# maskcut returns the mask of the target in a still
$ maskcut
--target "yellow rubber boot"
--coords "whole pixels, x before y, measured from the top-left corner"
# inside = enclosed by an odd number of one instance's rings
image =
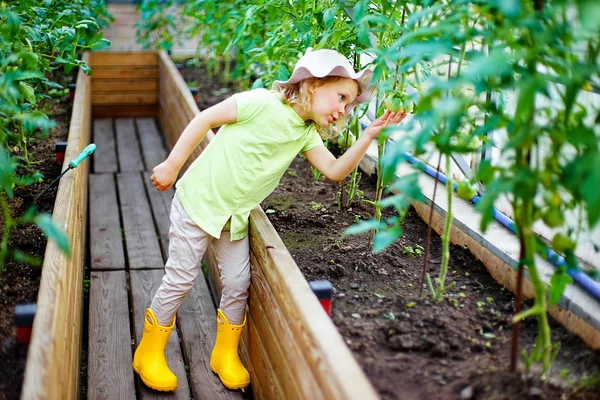
[[[159,325],[153,312],[148,307],[144,321],[144,329],[141,341],[135,352],[132,365],[134,370],[139,374],[142,381],[146,386],[159,391],[174,391],[177,387],[179,381],[169,368],[165,356],[165,349],[168,339],[175,324],[175,318],[169,327]]]
[[[246,322],[246,318],[241,325],[233,325],[229,323],[222,311],[218,308],[217,321],[217,333],[215,345],[211,355],[210,364],[212,371],[219,375],[219,377],[224,386],[230,389],[238,389],[246,387],[250,382],[250,376],[240,359],[238,353],[238,347],[242,332]]]

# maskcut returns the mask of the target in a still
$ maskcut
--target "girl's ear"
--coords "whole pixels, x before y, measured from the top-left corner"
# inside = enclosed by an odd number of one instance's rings
[[[311,96],[313,95],[316,88],[315,82],[311,80],[308,80],[306,83],[307,90],[308,92]]]

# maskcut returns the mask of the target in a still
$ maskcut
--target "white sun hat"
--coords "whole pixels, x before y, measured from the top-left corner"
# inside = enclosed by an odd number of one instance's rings
[[[366,68],[356,74],[348,59],[336,51],[328,49],[322,49],[313,51],[309,47],[304,54],[297,62],[291,77],[286,81],[274,81],[272,85],[272,89],[278,89],[281,85],[290,84],[294,84],[311,77],[320,78],[331,76],[338,76],[352,79],[356,81],[360,87],[360,95],[350,104],[346,108],[346,114],[350,114],[353,108],[357,105],[372,98],[375,87],[375,85],[371,85],[371,79],[373,75],[373,70]]]

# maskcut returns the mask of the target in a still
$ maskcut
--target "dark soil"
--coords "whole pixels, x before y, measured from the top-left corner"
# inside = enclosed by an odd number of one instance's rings
[[[41,266],[46,246],[46,239],[39,228],[33,224],[15,227],[10,234],[9,247],[18,249],[30,256],[36,257],[40,262],[40,266],[34,266],[21,262],[9,261],[4,264],[5,271],[0,276],[0,360],[0,399],[18,399],[20,395],[26,360],[27,346],[19,344],[16,339],[16,331],[14,327],[14,310],[16,304],[36,303],[41,273]],[[33,202],[34,197],[44,189],[55,178],[59,175],[62,164],[56,162],[55,143],[67,139],[72,107],[67,95],[60,99],[44,99],[40,105],[40,109],[48,114],[56,123],[56,127],[52,129],[46,137],[36,139],[30,142],[29,150],[31,158],[37,162],[34,167],[44,175],[44,182],[15,189],[14,199],[9,201],[10,214],[15,217],[23,215]],[[39,212],[52,213],[57,188],[54,187],[42,195],[35,204]],[[73,80],[73,76],[63,77],[53,78],[65,86]],[[0,218],[0,234],[2,234],[5,226],[3,214]]]
[[[556,323],[552,324],[553,341],[561,343],[561,349],[554,365],[552,384],[544,386],[508,373],[511,332],[511,317],[515,296],[497,283],[469,251],[459,246],[452,246],[447,283],[457,282],[444,301],[433,305],[427,288],[420,297],[419,286],[424,256],[410,256],[409,251],[425,245],[427,226],[413,210],[409,211],[403,223],[404,236],[381,254],[372,254],[368,246],[368,234],[341,238],[341,233],[358,219],[370,219],[373,210],[364,203],[356,203],[348,210],[340,211],[334,199],[340,186],[323,178],[315,183],[306,160],[297,157],[278,187],[262,204],[275,228],[282,238],[307,280],[329,280],[335,289],[332,318],[359,363],[383,399],[450,399],[461,398],[484,399],[523,399],[536,398],[559,399],[574,392],[584,376],[599,378],[599,357],[581,340]],[[441,238],[433,232],[429,268],[433,279],[441,266]],[[521,347],[531,351],[538,327],[535,320],[528,320],[521,328]],[[364,178],[363,190],[366,198],[374,198],[375,179]],[[598,392],[578,390],[571,398],[598,399]]]
[[[379,255],[371,254],[366,234],[342,238],[341,233],[358,219],[369,219],[373,211],[364,202],[356,203],[349,210],[339,211],[335,201],[339,186],[322,178],[316,183],[305,160],[298,157],[284,176],[278,188],[262,204],[275,228],[282,238],[307,280],[329,280],[335,289],[332,318],[358,362],[383,399],[600,399],[600,354],[594,352],[582,341],[552,320],[552,340],[561,344],[549,382],[544,384],[520,374],[508,374],[508,370],[514,297],[491,277],[484,266],[462,247],[452,246],[447,284],[457,282],[444,301],[433,305],[427,290],[420,297],[419,280],[423,265],[423,255],[414,257],[408,254],[419,246],[425,247],[427,226],[412,209],[403,222],[403,237]],[[187,81],[195,81],[200,89],[198,103],[202,109],[221,101],[236,90],[230,86],[224,91],[216,80],[207,78],[203,69],[185,67],[182,74]],[[531,352],[537,330],[536,320],[528,320],[521,326],[520,347]],[[429,267],[433,279],[441,266],[441,240],[433,231]],[[361,186],[367,199],[374,199],[375,179],[364,177]]]

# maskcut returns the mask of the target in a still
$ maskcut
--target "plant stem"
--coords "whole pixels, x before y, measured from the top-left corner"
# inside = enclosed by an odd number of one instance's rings
[[[439,181],[439,176],[441,160],[442,154],[440,153],[438,160],[435,180],[434,185],[434,189],[432,198],[431,203],[428,226],[427,229],[426,243],[425,247],[424,262],[421,277],[419,284],[419,296],[422,297],[423,286],[423,282],[428,273],[428,264],[429,258],[431,237],[432,223],[435,203],[435,199],[438,185]]]
[[[442,262],[439,277],[438,275],[436,293],[434,299],[435,302],[439,302],[443,297],[445,278],[447,273],[449,260],[449,243],[453,217],[452,210],[453,186],[450,170],[451,166],[450,155],[446,155],[446,173],[447,179],[446,183],[447,197],[447,212],[446,219],[442,236]]]

